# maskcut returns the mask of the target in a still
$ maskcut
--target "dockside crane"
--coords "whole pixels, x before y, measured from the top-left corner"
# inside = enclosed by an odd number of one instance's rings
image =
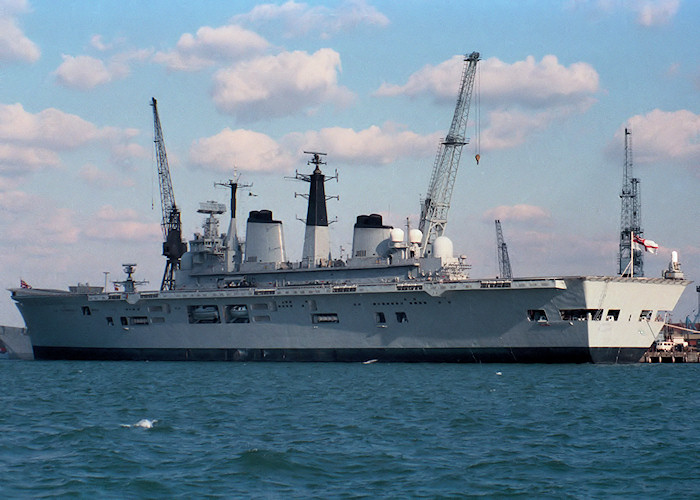
[[[151,106],[153,107],[154,125],[154,140],[157,163],[162,211],[163,250],[163,254],[167,260],[161,284],[161,290],[175,290],[175,271],[180,269],[181,257],[187,250],[187,244],[182,241],[180,212],[176,205],[170,174],[164,140],[158,112],[156,99],[152,98]]]
[[[495,220],[496,233],[497,237],[497,248],[499,271],[499,277],[508,280],[512,279],[512,271],[507,248],[503,235],[500,220]]]
[[[452,122],[448,133],[440,145],[436,157],[426,197],[422,204],[419,228],[423,234],[421,244],[421,255],[425,256],[431,243],[444,232],[454,184],[463,146],[469,143],[465,135],[471,99],[475,80],[477,63],[480,59],[480,55],[477,51],[465,56],[460,88]]]
[[[618,260],[619,274],[623,276],[635,276],[640,277],[644,276],[643,257],[643,251],[633,248],[632,235],[642,238],[643,232],[641,225],[641,211],[640,180],[633,176],[632,141],[630,129],[625,128],[625,156],[623,170],[623,180],[621,194],[621,221]],[[631,261],[632,267],[628,266]]]

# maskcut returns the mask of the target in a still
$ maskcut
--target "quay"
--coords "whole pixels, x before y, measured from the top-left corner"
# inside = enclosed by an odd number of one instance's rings
[[[639,361],[645,363],[696,363],[700,362],[700,333],[698,324],[689,324],[685,325],[675,324],[666,324],[663,330],[664,340],[655,342]],[[687,328],[691,326],[694,328]]]
[[[700,352],[696,351],[653,351],[651,350],[646,352],[640,361],[644,363],[696,363],[700,362]]]

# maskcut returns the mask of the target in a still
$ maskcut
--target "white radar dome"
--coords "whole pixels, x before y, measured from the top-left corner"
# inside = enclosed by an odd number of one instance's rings
[[[421,243],[423,236],[422,232],[418,229],[410,229],[409,234],[409,243],[415,244],[420,243]]]
[[[392,242],[397,243],[402,242],[404,239],[404,232],[402,229],[398,228],[393,228],[390,232],[390,237]]]
[[[438,258],[453,258],[453,245],[452,241],[448,238],[444,236],[440,236],[435,239],[432,245],[433,247],[433,251],[432,256]]]

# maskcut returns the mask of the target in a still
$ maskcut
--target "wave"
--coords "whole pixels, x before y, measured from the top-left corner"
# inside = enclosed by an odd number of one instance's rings
[[[157,419],[152,419],[154,420],[144,418],[133,424],[122,424],[121,427],[128,428],[139,428],[150,429],[154,427],[158,421]]]

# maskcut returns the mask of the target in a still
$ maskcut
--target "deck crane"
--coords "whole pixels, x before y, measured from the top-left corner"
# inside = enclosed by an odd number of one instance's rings
[[[161,125],[158,112],[156,99],[152,98],[151,106],[153,107],[154,125],[154,140],[158,171],[162,211],[163,250],[163,254],[167,259],[160,290],[171,290],[175,288],[175,279],[174,272],[180,268],[181,257],[187,250],[187,244],[182,241],[180,212],[176,205],[175,201]]]
[[[480,55],[477,51],[465,56],[460,88],[452,122],[448,133],[440,145],[436,157],[427,194],[421,206],[421,216],[419,227],[422,233],[421,250],[421,255],[425,256],[429,251],[429,245],[444,232],[454,184],[463,146],[467,144],[468,140],[465,135],[471,99],[475,80],[477,63],[480,59]]]
[[[500,278],[508,280],[512,279],[512,272],[507,247],[503,235],[501,227],[501,222],[497,219],[495,223],[497,239],[497,249]]]

